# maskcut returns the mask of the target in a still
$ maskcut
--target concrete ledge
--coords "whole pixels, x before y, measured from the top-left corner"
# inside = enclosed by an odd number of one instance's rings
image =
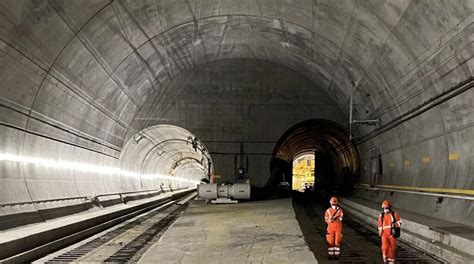
[[[416,247],[449,263],[457,263],[461,264],[468,263],[474,263],[474,255],[471,254],[474,247],[474,241],[468,238],[451,233],[422,222],[412,213],[404,213],[404,210],[396,209],[400,213],[402,220],[402,231],[400,239]],[[345,211],[353,217],[357,218],[369,225],[377,229],[376,219],[380,213],[376,203],[368,201],[364,201],[356,198],[341,198],[341,204]],[[451,227],[455,226],[466,229],[466,231],[470,231],[469,227],[436,219],[437,224],[447,227]]]
[[[99,211],[87,212],[65,217],[51,221],[30,225],[24,227],[12,229],[0,232],[0,262],[25,262],[42,256],[50,252],[76,242],[83,238],[106,229],[120,222],[124,221],[137,215],[150,208],[156,207],[163,203],[168,201],[173,198],[181,197],[191,192],[195,191],[195,189],[185,189],[161,194],[156,197],[110,207]]]

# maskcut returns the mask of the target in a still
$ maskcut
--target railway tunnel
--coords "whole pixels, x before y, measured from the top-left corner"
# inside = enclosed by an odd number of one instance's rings
[[[216,262],[285,262],[322,263],[326,262],[323,214],[329,196],[337,195],[347,215],[340,263],[380,263],[380,242],[375,227],[382,200],[390,199],[404,221],[397,256],[401,263],[474,263],[474,199],[473,162],[474,116],[473,67],[474,2],[470,0],[441,1],[409,0],[400,1],[378,0],[268,0],[230,1],[98,0],[92,1],[30,0],[0,2],[0,262],[86,261],[211,263]],[[198,184],[212,179],[218,183],[251,183],[253,200],[233,205],[213,205],[192,199]],[[292,189],[292,165],[302,154],[313,155],[313,192],[303,194]],[[98,254],[97,247],[113,244],[114,251]],[[144,235],[127,234],[129,228],[139,228]],[[92,250],[105,259],[86,257]]]

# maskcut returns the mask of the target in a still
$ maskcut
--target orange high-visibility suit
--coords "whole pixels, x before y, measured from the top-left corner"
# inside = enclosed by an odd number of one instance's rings
[[[384,263],[395,263],[396,238],[393,237],[391,231],[392,224],[397,227],[401,227],[401,221],[399,216],[397,212],[392,213],[395,218],[394,220],[391,211],[387,213],[381,213],[378,218],[378,225],[379,235],[381,236],[382,244],[382,254]]]
[[[335,257],[339,257],[340,251],[340,247],[342,240],[342,226],[343,212],[342,208],[337,206],[335,210],[333,207],[328,208],[325,213],[325,222],[328,224],[326,237],[328,244],[328,254],[331,258],[333,256]]]

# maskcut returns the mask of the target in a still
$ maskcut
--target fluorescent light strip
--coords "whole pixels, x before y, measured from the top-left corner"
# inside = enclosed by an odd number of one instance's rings
[[[7,161],[32,164],[49,168],[69,170],[104,174],[111,175],[118,175],[135,178],[150,179],[159,179],[175,181],[188,183],[199,184],[199,181],[182,178],[168,175],[156,174],[141,174],[123,170],[115,167],[105,166],[101,166],[84,163],[73,162],[69,161],[38,158],[29,157],[14,155],[10,154],[0,153],[0,161]]]

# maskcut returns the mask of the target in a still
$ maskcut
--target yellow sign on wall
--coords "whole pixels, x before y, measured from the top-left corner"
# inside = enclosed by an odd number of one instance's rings
[[[448,159],[451,160],[458,160],[459,158],[459,153],[455,152],[451,152],[453,153],[449,153]]]

